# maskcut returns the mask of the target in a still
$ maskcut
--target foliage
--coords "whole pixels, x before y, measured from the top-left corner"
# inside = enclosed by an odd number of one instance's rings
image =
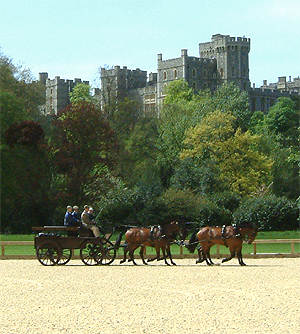
[[[0,90],[2,93],[5,92],[14,95],[23,106],[24,110],[25,110],[30,114],[34,114],[39,112],[39,107],[44,103],[45,99],[45,89],[43,85],[39,82],[33,80],[33,77],[29,69],[23,68],[21,66],[17,66],[13,64],[12,60],[5,56],[0,53]]]
[[[17,144],[27,145],[32,146],[37,146],[42,140],[44,136],[44,132],[41,126],[37,123],[33,121],[24,121],[20,123],[15,123],[10,126],[5,133],[5,138],[8,145],[12,147]]]
[[[172,82],[166,87],[165,93],[166,97],[165,96],[164,103],[166,105],[173,104],[177,102],[187,101],[185,102],[191,101],[194,97],[193,89],[189,87],[187,82],[183,80],[176,80]]]
[[[93,102],[93,98],[90,93],[90,86],[84,83],[78,83],[69,94],[70,98],[70,102],[73,104],[79,104],[84,102],[91,103]]]
[[[246,131],[248,128],[251,116],[251,112],[249,110],[248,96],[247,92],[240,90],[234,83],[230,83],[221,85],[216,91],[211,100],[211,111],[219,110],[225,113],[231,113],[235,117],[233,125],[235,129],[240,127],[242,131]]]
[[[276,136],[278,142],[284,146],[297,146],[298,142],[299,134],[299,112],[296,111],[295,106],[295,102],[290,99],[291,98],[281,97],[274,106],[271,107],[268,113],[265,118],[265,123],[268,130]]]
[[[228,191],[223,191],[225,192],[218,192],[213,194],[210,198],[213,203],[222,208],[229,210],[230,212],[234,212],[239,206],[241,201],[241,196],[237,193],[232,192]]]
[[[99,110],[97,110],[93,104],[85,103],[70,105],[64,109],[54,121],[57,131],[56,135],[50,142],[52,158],[58,173],[63,174],[65,178],[65,191],[70,194],[73,200],[79,203],[84,199],[83,187],[88,181],[91,176],[91,172],[96,164],[101,164],[109,166],[113,166],[117,147],[116,139],[113,131]]]
[[[261,183],[268,183],[270,176],[270,170],[273,162],[267,157],[259,152],[259,147],[260,137],[256,135],[251,135],[248,131],[243,133],[239,128],[235,131],[233,125],[235,118],[233,115],[215,111],[204,118],[202,122],[186,133],[187,135],[185,142],[188,146],[181,154],[181,158],[211,159],[219,166],[221,180],[228,185],[230,190],[243,195],[252,193]]]
[[[238,224],[245,224],[243,223],[255,224],[262,230],[272,230],[276,231],[283,230],[289,230],[296,229],[298,225],[297,220],[298,212],[296,203],[284,197],[277,197],[274,195],[268,195],[254,198],[247,198],[243,200],[239,208],[233,213],[234,222]]]
[[[195,192],[203,195],[211,193],[217,191],[221,189],[219,170],[212,160],[205,160],[203,164],[201,160],[190,159],[192,158],[188,158],[181,161],[175,169],[170,181],[170,186],[180,190],[189,189]]]
[[[200,196],[195,194],[189,190],[177,190],[170,188],[164,193],[161,197],[167,208],[168,212],[169,220],[175,220],[187,222],[187,221],[198,222],[199,226],[226,224],[230,223],[230,217],[231,215],[229,211],[223,208],[218,207],[216,204],[211,201],[206,197]]]

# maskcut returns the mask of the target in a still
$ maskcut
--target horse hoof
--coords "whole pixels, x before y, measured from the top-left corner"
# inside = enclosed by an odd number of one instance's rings
[[[120,263],[121,264],[125,262],[125,260],[121,260]]]
[[[172,262],[172,265],[176,266],[176,263],[174,262]]]

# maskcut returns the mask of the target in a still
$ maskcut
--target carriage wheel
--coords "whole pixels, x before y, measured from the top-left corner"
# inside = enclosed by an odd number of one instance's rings
[[[72,256],[72,249],[62,249],[60,255],[59,262],[58,260],[58,265],[64,265],[66,264],[71,260]]]
[[[49,266],[57,265],[60,259],[60,250],[58,246],[52,243],[45,243],[37,248],[36,253],[38,260],[42,265]]]
[[[83,263],[87,265],[96,265],[100,264],[102,249],[102,247],[101,247],[94,242],[92,241],[85,241],[80,250],[80,257]]]
[[[111,264],[114,260],[116,256],[116,250],[114,246],[109,240],[105,240],[103,244],[102,245],[102,254],[101,259],[100,261],[101,265],[107,265]]]

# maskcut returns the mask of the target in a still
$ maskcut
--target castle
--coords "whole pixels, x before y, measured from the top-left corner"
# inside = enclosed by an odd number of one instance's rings
[[[110,102],[127,97],[138,101],[143,112],[160,110],[165,94],[165,87],[174,80],[183,79],[196,91],[207,89],[213,91],[223,83],[234,82],[240,89],[248,92],[249,100],[249,106],[252,111],[268,111],[278,97],[283,96],[300,95],[300,77],[287,81],[285,77],[279,77],[278,83],[267,84],[266,79],[260,88],[251,87],[249,77],[249,64],[250,38],[234,37],[228,35],[214,34],[209,42],[199,44],[199,57],[189,56],[187,49],[182,49],[180,57],[164,60],[162,54],[157,54],[157,73],[151,73],[147,77],[147,72],[139,69],[132,70],[125,67],[115,66],[110,69],[101,68],[101,90],[96,90],[96,95],[100,98],[102,105]],[[81,79],[69,80],[64,80],[57,77],[53,80],[48,79],[48,73],[40,73],[40,80],[46,85],[46,103],[45,112],[55,114],[69,103],[69,93],[77,83],[81,82]],[[88,84],[87,80],[82,82]]]

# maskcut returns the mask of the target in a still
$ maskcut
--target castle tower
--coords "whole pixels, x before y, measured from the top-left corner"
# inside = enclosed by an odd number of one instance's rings
[[[124,65],[122,69],[120,66],[114,66],[114,68],[110,69],[101,68],[101,81],[102,103],[105,104],[110,104],[114,101],[122,99],[128,95],[128,90],[141,88],[146,86],[147,78],[147,71],[143,71],[138,68],[135,70],[130,70]]]
[[[217,68],[220,79],[224,82],[235,82],[241,89],[246,90],[250,89],[249,72],[249,63],[248,56],[250,49],[250,38],[234,37],[227,35],[216,34],[211,37],[211,42],[203,43],[199,43],[199,50],[200,58],[205,58],[216,59],[217,63]]]

